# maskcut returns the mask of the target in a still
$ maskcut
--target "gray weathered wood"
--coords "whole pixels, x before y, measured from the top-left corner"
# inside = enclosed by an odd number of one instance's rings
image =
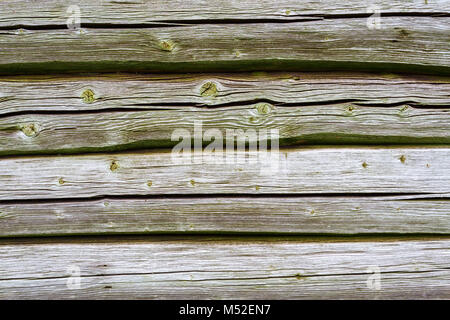
[[[294,107],[277,107],[264,103],[214,109],[200,109],[193,107],[180,107],[169,110],[159,110],[132,112],[109,112],[89,114],[23,115],[0,119],[0,154],[57,153],[87,151],[100,151],[153,147],[171,147],[177,144],[179,140],[171,141],[172,134],[178,129],[185,129],[193,135],[195,124],[201,124],[204,132],[211,129],[220,130],[225,135],[226,130],[270,130],[275,129],[279,131],[280,145],[301,144],[393,144],[446,144],[450,143],[450,108],[432,109],[418,109],[405,105],[393,107],[366,107],[349,104],[322,105]],[[265,140],[265,136],[259,135],[250,141]],[[26,131],[32,125],[33,132]],[[209,143],[205,137],[203,143]]]
[[[450,75],[450,2],[437,0],[379,1],[373,4],[360,0],[201,1],[161,0],[114,1],[62,0],[36,1],[4,0],[0,7],[0,91],[0,267],[0,298],[100,299],[146,298],[157,299],[308,299],[450,298],[450,219],[450,157],[449,138],[450,82],[448,77],[399,76],[392,73]],[[219,158],[172,159],[170,150],[149,152],[141,149],[174,146],[170,139],[175,129],[190,129],[200,120],[206,129],[279,129],[282,144],[385,144],[381,147],[310,147],[282,150],[275,154],[237,152],[237,158],[228,163]],[[174,72],[170,75],[34,76],[9,76],[5,75],[104,72]],[[196,237],[117,237],[118,234],[155,234],[196,232]],[[81,29],[69,30],[70,5],[80,8]],[[285,74],[186,74],[190,72],[278,71]],[[286,71],[375,71],[387,74],[290,73]],[[374,9],[381,11],[380,29],[367,26]],[[69,287],[71,271],[80,270],[81,289]],[[370,287],[371,272],[380,270],[380,288]],[[80,153],[118,151],[129,148],[140,152],[87,155]],[[242,237],[202,237],[198,234],[235,233]],[[425,147],[387,147],[391,144],[431,144]],[[68,152],[77,155],[35,156],[30,154]],[[109,238],[72,237],[74,235],[116,235]],[[276,233],[305,236],[271,237]]]
[[[218,106],[233,103],[250,103],[263,99],[274,104],[287,104],[338,103],[343,100],[363,104],[411,104],[434,106],[450,105],[450,81],[449,77],[407,76],[387,74],[332,73],[267,73],[207,74],[190,75],[186,74],[160,75],[103,75],[87,77],[73,76],[50,76],[4,77],[0,78],[0,115],[6,115],[17,112],[64,111],[88,111],[110,109],[138,109],[174,108],[178,105],[194,106]],[[217,91],[215,95],[201,95],[201,87],[208,82],[215,83]],[[86,103],[82,97],[85,90],[91,90],[94,95],[92,103]]]
[[[156,153],[136,153],[16,158],[0,158],[0,200],[92,197],[109,195],[113,196],[161,194],[207,194],[240,193],[244,194],[273,193],[287,194],[292,193],[306,194],[321,193],[450,193],[450,149],[446,147],[438,148],[413,147],[397,148],[354,148],[305,148],[269,153],[260,151],[255,153],[235,152],[236,158],[229,158],[222,162],[223,157],[211,158],[209,153],[202,158],[199,153],[194,153],[194,157],[186,159],[168,152]]]
[[[325,18],[332,19],[344,15],[373,14],[370,8],[375,7],[381,11],[381,15],[425,13],[448,13],[450,9],[449,1],[443,0],[380,0],[369,2],[362,0],[349,0],[344,2],[335,0],[304,0],[300,1],[292,0],[280,0],[275,2],[270,0],[251,0],[233,1],[210,0],[206,1],[198,0],[185,1],[179,0],[170,0],[109,1],[105,0],[100,1],[80,0],[75,1],[67,0],[48,0],[44,2],[35,0],[3,0],[0,15],[0,26],[13,26],[65,25],[70,14],[66,10],[72,5],[80,6],[81,22],[87,24],[126,24],[166,23],[170,25],[176,25],[196,21],[200,23],[209,20],[223,20],[244,21],[252,19],[264,19],[284,21],[290,21],[301,18]]]
[[[2,30],[0,40],[0,71],[5,74],[26,72],[43,73],[65,71],[78,72],[101,71],[168,71],[173,72],[194,71],[231,70],[235,71],[264,69],[273,70],[377,70],[417,73],[427,72],[449,74],[450,64],[449,42],[450,38],[450,19],[446,17],[401,17],[383,17],[383,28],[371,30],[366,26],[367,18],[351,18],[287,23],[243,24],[205,24],[165,28],[86,28],[81,32],[67,29],[45,30]]]
[[[450,295],[450,272],[448,265],[450,254],[449,239],[369,242],[365,241],[317,242],[284,241],[267,238],[262,240],[217,240],[173,241],[169,240],[137,241],[106,241],[21,244],[7,243],[0,245],[0,298],[5,299],[20,298],[87,299],[129,299],[136,298],[159,299],[250,299],[343,299],[377,299],[382,298],[401,299],[448,299]],[[70,286],[72,271],[80,271],[80,289]],[[380,272],[380,290],[373,286],[376,271]]]
[[[432,234],[450,234],[450,202],[448,198],[438,199],[428,199],[422,196],[350,197],[291,197],[274,196],[270,197],[209,197],[129,199],[107,199],[84,201],[66,201],[27,203],[0,203],[0,237],[93,234],[195,232],[232,233],[274,233],[333,234],[373,234],[378,233],[415,234],[423,233]]]
[[[450,105],[450,85],[448,78],[353,74],[295,74],[221,75],[126,76],[78,77],[35,77],[28,79],[17,77],[4,78],[0,83],[0,139],[0,154],[93,151],[132,148],[171,146],[171,136],[176,127],[192,130],[195,121],[201,121],[205,129],[276,129],[280,131],[281,144],[304,143],[375,143],[379,144],[400,143],[448,143],[448,109],[444,105]],[[201,88],[205,83],[215,83],[217,91],[215,96],[202,96]],[[84,92],[92,92],[92,100],[82,99]],[[27,126],[33,126],[33,131],[27,131]],[[215,108],[201,108],[209,105]]]

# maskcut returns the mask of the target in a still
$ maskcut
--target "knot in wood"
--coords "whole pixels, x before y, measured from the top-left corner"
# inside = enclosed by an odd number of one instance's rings
[[[217,96],[218,92],[216,84],[214,82],[208,81],[201,86],[200,90],[200,94],[205,97],[213,97]]]
[[[27,123],[29,124],[24,124],[20,126],[21,131],[27,136],[30,137],[34,137],[38,135],[39,131],[38,127],[36,124],[32,123]]]
[[[81,98],[82,98],[84,103],[93,103],[95,100],[95,96],[94,92],[90,89],[87,89],[82,93]]]

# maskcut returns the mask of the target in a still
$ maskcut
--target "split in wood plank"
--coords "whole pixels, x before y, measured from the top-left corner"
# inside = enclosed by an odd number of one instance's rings
[[[235,157],[196,152],[192,153],[193,157],[184,158],[183,154],[169,152],[151,153],[134,153],[33,157],[9,157],[0,159],[0,200],[13,200],[67,198],[86,198],[100,196],[115,196],[181,194],[317,194],[422,193],[440,194],[450,192],[450,149],[446,147],[405,147],[399,148],[375,147],[371,148],[357,147],[317,148],[282,149],[278,152],[250,152],[238,151],[230,154]]]
[[[287,106],[323,104],[335,104],[346,102],[364,105],[376,105],[383,106],[409,104],[420,106],[441,107],[450,105],[450,77],[409,76],[390,74],[340,73],[276,73],[254,72],[256,73],[215,74],[131,75],[125,74],[117,75],[109,74],[93,76],[13,76],[0,78],[0,116],[19,114],[46,112],[87,112],[130,109],[134,110],[177,109],[184,106],[214,107],[242,105],[260,102],[267,102],[275,105]],[[208,85],[212,88],[208,92],[201,88]]]
[[[276,107],[268,103],[261,103],[211,110],[199,109],[192,107],[181,107],[170,110],[165,110],[89,113],[85,114],[23,115],[0,119],[0,155],[100,152],[152,148],[170,148],[180,143],[181,139],[176,130],[185,130],[183,138],[194,137],[195,132],[201,132],[204,146],[212,143],[209,135],[219,130],[220,136],[216,132],[215,137],[226,139],[227,131],[247,133],[246,141],[250,143],[278,139],[280,146],[312,144],[318,145],[373,144],[381,145],[398,144],[450,144],[450,108],[430,109],[414,108],[409,105],[402,105],[394,107],[365,107],[348,103],[344,104],[291,107]],[[272,130],[278,134],[267,136]],[[225,149],[225,141],[222,144]]]
[[[334,71],[350,70],[437,74],[450,75],[450,21],[449,17],[399,16],[395,17],[383,17],[383,29],[371,29],[367,28],[367,18],[346,18],[335,20],[329,19],[290,23],[238,24],[224,24],[217,23],[172,27],[148,28],[86,28],[76,31],[68,29],[16,30],[2,30],[0,34],[0,74],[83,72],[197,72],[261,70]]]
[[[357,17],[373,15],[375,10],[379,10],[382,16],[403,15],[444,15],[450,13],[450,4],[445,0],[411,0],[407,1],[397,0],[378,0],[374,1],[358,0],[339,1],[335,0],[304,0],[300,1],[292,0],[279,0],[275,2],[270,0],[246,0],[232,1],[210,0],[206,1],[198,0],[185,1],[181,0],[158,0],[112,1],[104,0],[100,1],[80,0],[74,2],[70,0],[46,0],[45,2],[25,0],[2,0],[2,10],[0,16],[0,27],[43,26],[65,26],[69,17],[74,17],[78,12],[74,9],[68,10],[70,6],[77,5],[80,11],[81,24],[96,25],[136,25],[140,24],[176,26],[185,24],[204,23],[209,21],[224,22],[245,22],[253,20],[263,23],[268,21],[287,22],[310,18],[336,19],[355,16]]]
[[[26,298],[55,299],[130,299],[135,298],[158,299],[231,299],[361,299],[398,298],[446,299],[450,297],[450,272],[448,265],[450,254],[448,239],[370,242],[365,241],[311,242],[279,240],[275,241],[269,238],[262,240],[244,240],[176,241],[164,240],[132,242],[95,240],[91,242],[78,243],[74,241],[61,243],[0,244],[0,295],[1,299]],[[79,271],[80,285],[74,288],[73,271]],[[22,260],[18,264],[17,256]]]
[[[450,83],[448,78],[436,77],[406,77],[390,75],[285,73],[279,74],[202,75],[196,76],[177,75],[171,76],[105,76],[97,78],[70,77],[66,78],[38,77],[27,79],[12,77],[1,79],[0,88],[0,155],[40,153],[66,153],[112,151],[141,148],[172,147],[179,142],[171,140],[175,129],[194,130],[194,123],[201,123],[205,131],[209,129],[255,130],[278,129],[282,145],[303,144],[424,144],[444,144],[449,142],[448,106],[450,106]],[[206,86],[210,88],[207,95],[202,89]]]
[[[0,237],[38,236],[155,233],[203,233],[226,234],[232,233],[339,234],[345,235],[358,234],[450,234],[450,200],[448,194],[439,199],[434,195],[432,199],[422,195],[407,196],[363,197],[324,196],[314,197],[310,196],[298,197],[277,196],[265,197],[234,196],[226,197],[174,197],[126,198],[122,199],[112,198],[92,200],[20,202],[0,203]]]

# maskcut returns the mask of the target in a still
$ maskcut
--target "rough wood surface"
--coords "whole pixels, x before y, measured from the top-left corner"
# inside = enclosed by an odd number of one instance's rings
[[[438,148],[421,148],[417,147],[391,148],[377,147],[379,148],[305,148],[269,153],[265,152],[247,153],[238,151],[235,158],[210,158],[207,153],[203,159],[197,152],[191,160],[172,155],[172,152],[38,157],[0,159],[0,200],[67,198],[106,196],[119,196],[161,194],[256,194],[260,193],[301,194],[323,193],[327,194],[360,193],[450,193],[450,149],[446,147]]]
[[[289,23],[237,24],[222,24],[218,23],[171,27],[149,28],[85,28],[80,32],[63,27],[59,29],[45,28],[41,30],[2,30],[0,40],[0,74],[64,72],[152,71],[171,72],[245,70],[339,70],[394,71],[412,73],[450,74],[450,53],[449,49],[450,33],[450,21],[449,17],[399,16],[383,18],[383,28],[371,30],[367,26],[367,18],[345,18],[334,20],[329,19]]]
[[[450,254],[448,239],[368,242],[324,242],[274,241],[269,238],[264,240],[178,241],[109,241],[23,244],[0,244],[0,297],[5,300],[14,298],[95,299],[147,298],[152,299],[231,299],[331,299],[390,298],[448,299],[450,295],[450,271],[448,265]],[[71,270],[80,271],[80,289],[74,288]],[[380,272],[380,290],[373,286],[376,270]]]
[[[222,20],[226,21],[245,22],[249,20],[272,20],[286,22],[309,18],[333,19],[354,15],[358,16],[371,15],[374,6],[380,10],[382,15],[427,14],[447,14],[450,10],[450,6],[447,0],[406,0],[401,1],[377,0],[372,3],[362,0],[337,1],[333,0],[304,0],[300,1],[290,0],[280,0],[275,2],[270,0],[247,0],[233,1],[210,0],[206,1],[198,0],[192,1],[174,0],[168,1],[162,0],[112,1],[104,0],[100,1],[80,0],[74,2],[70,0],[47,0],[43,2],[35,0],[2,0],[2,9],[0,16],[0,27],[34,26],[47,25],[59,26],[65,25],[70,13],[66,12],[70,6],[75,4],[79,6],[83,24],[119,24],[123,25],[136,24],[177,25],[190,23]]]
[[[0,79],[0,154],[52,153],[98,151],[151,147],[171,147],[177,143],[170,140],[175,129],[184,128],[192,131],[195,121],[201,121],[204,129],[279,129],[282,144],[359,144],[424,143],[432,144],[449,142],[449,127],[450,83],[448,78],[328,73],[322,74],[287,73],[283,74],[200,75],[140,76],[65,77],[39,77],[28,79],[13,77]],[[202,86],[209,83],[215,84],[216,91],[214,95],[202,95]],[[85,92],[93,93],[89,101],[84,96]],[[33,133],[23,129],[33,125]]]
[[[0,298],[101,299],[145,298],[156,299],[362,299],[450,299],[450,219],[450,121],[450,2],[442,0],[376,1],[261,0],[222,1],[140,0],[135,1],[3,0],[0,6],[0,260]],[[169,150],[157,150],[177,144],[170,139],[175,129],[194,130],[193,123],[200,123],[207,129],[279,129],[281,145],[318,144],[329,146],[282,148],[278,154],[235,152],[236,159],[206,158],[195,152],[193,159],[173,158]],[[70,288],[71,271],[80,270],[81,288]],[[379,270],[380,288],[369,286]],[[340,147],[336,144],[379,145]],[[369,23],[380,13],[379,25]],[[137,71],[163,74],[132,75]],[[166,237],[165,232],[185,235]],[[237,237],[220,237],[227,232]],[[118,234],[139,234],[125,238]],[[104,234],[112,237],[85,237]],[[267,74],[260,71],[284,71]]]
[[[201,124],[204,133],[208,130],[220,130],[225,137],[226,130],[254,130],[258,132],[275,129],[279,132],[279,145],[307,144],[450,144],[450,108],[432,109],[418,109],[405,105],[393,107],[364,107],[351,104],[343,104],[301,107],[275,107],[269,104],[263,103],[221,108],[212,110],[198,109],[194,107],[181,107],[169,110],[159,110],[132,112],[109,112],[88,114],[24,115],[0,119],[0,154],[5,155],[40,153],[67,153],[120,150],[142,148],[174,147],[178,142],[178,137],[171,141],[172,136],[176,129],[185,129],[193,135],[196,123]],[[250,138],[250,142],[265,140],[265,136],[261,134]],[[204,144],[211,143],[204,136]],[[33,127],[30,133],[26,129]]]
[[[213,107],[255,103],[259,101],[265,101],[276,105],[287,106],[335,103],[347,101],[363,105],[379,105],[406,104],[441,107],[450,105],[450,78],[410,75],[350,73],[272,73],[257,72],[232,74],[220,73],[191,75],[187,74],[159,75],[115,75],[111,74],[81,77],[77,76],[17,76],[0,78],[0,116],[31,112],[90,112],[102,110],[133,109],[149,110],[175,108],[182,106]],[[202,86],[209,81],[217,86],[215,95],[202,95]],[[92,101],[83,99],[83,93],[90,89],[93,93]]]
[[[179,233],[183,232],[218,233],[265,233],[340,234],[373,234],[377,233],[408,234],[450,234],[450,202],[447,195],[442,195],[442,199],[429,199],[425,196],[409,196],[363,197],[289,197],[282,196],[262,197],[191,197],[181,198],[177,197],[116,199],[107,198],[98,200],[7,203],[0,204],[0,237],[96,234],[145,233]]]

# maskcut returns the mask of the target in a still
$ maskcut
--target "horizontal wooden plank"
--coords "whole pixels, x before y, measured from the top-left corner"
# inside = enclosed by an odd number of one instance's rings
[[[22,73],[77,72],[140,71],[165,72],[231,70],[237,71],[248,70],[356,70],[419,73],[431,73],[450,74],[450,53],[448,45],[450,38],[450,20],[446,17],[401,16],[383,18],[383,28],[370,30],[367,26],[367,18],[345,18],[337,20],[321,20],[287,23],[241,24],[203,24],[165,28],[86,28],[81,32],[68,29],[20,30],[2,30],[0,40],[0,70],[1,74]]]
[[[194,153],[192,158],[182,158],[169,152],[153,153],[135,153],[17,158],[0,158],[0,200],[67,198],[106,196],[118,196],[164,194],[225,194],[292,193],[305,194],[324,193],[328,194],[361,193],[450,193],[450,164],[447,160],[450,156],[450,149],[446,147],[438,148],[413,147],[397,148],[310,148],[252,153],[237,151],[227,158],[218,156],[210,158],[211,154]]]
[[[86,114],[22,115],[0,119],[0,154],[5,155],[39,153],[67,153],[108,151],[144,148],[172,147],[179,143],[178,137],[171,140],[176,129],[184,129],[193,136],[196,125],[201,126],[204,134],[209,130],[220,130],[225,137],[226,130],[254,130],[258,131],[275,130],[279,132],[279,145],[307,144],[450,144],[450,108],[432,109],[418,109],[405,105],[394,107],[364,107],[351,104],[320,105],[295,107],[278,107],[265,103],[219,108],[217,109],[200,109],[193,107],[181,107],[174,109],[131,112],[111,112]],[[265,140],[265,136],[260,134],[250,138],[251,142]],[[211,140],[203,136],[203,144],[209,144]]]
[[[177,241],[105,242],[98,240],[94,243],[0,244],[0,295],[1,299],[26,298],[57,299],[130,299],[134,298],[165,299],[341,299],[388,299],[448,299],[450,295],[450,281],[448,264],[450,253],[448,239],[428,241],[415,240],[405,241],[359,242],[324,242],[272,241],[268,239],[264,241]],[[74,275],[80,275],[79,289]]]
[[[450,105],[450,77],[419,76],[386,74],[342,73],[287,73],[259,73],[212,74],[134,75],[115,75],[108,74],[88,77],[72,76],[16,76],[0,78],[0,115],[4,116],[17,113],[38,112],[86,111],[120,109],[132,109],[153,110],[159,108],[177,108],[181,106],[218,107],[224,105],[253,103],[262,100],[277,105],[299,105],[335,103],[346,101],[367,105],[411,104],[415,105],[436,106]],[[215,93],[207,95],[200,89],[207,83],[215,83]],[[92,91],[92,99],[86,99],[83,94],[88,90]]]
[[[364,0],[354,0],[342,2],[333,0],[322,1],[306,0],[301,1],[289,0],[272,1],[264,0],[222,1],[218,0],[202,1],[189,1],[173,0],[169,2],[162,0],[116,1],[99,1],[77,0],[75,4],[80,8],[81,22],[85,24],[133,24],[159,23],[176,24],[207,20],[224,20],[271,19],[283,21],[290,21],[301,18],[315,17],[334,18],[335,15],[372,14],[373,7],[381,11],[381,14],[417,14],[448,13],[450,9],[448,2],[444,0],[433,0],[425,1],[419,0],[399,1],[377,0],[372,6]],[[3,0],[2,5],[3,10],[0,15],[0,27],[52,25],[63,25],[74,11],[67,12],[68,8],[75,3],[69,0],[48,0],[44,2],[20,0]]]
[[[450,234],[450,202],[448,198],[431,199],[421,196],[355,197],[282,197],[278,196],[266,197],[208,197],[128,199],[107,199],[84,201],[63,201],[20,203],[0,203],[0,237],[96,234],[144,233],[179,233],[183,232],[216,233],[243,233],[364,234],[386,233],[399,234]]]
[[[192,130],[195,121],[201,121],[205,130],[213,128],[226,129],[276,129],[280,131],[281,145],[297,143],[314,143],[329,144],[448,143],[448,108],[444,107],[450,105],[450,83],[447,77],[406,77],[391,75],[382,75],[327,73],[322,74],[310,73],[263,74],[238,74],[151,76],[54,77],[36,77],[29,79],[18,77],[8,77],[0,80],[0,154],[54,153],[111,150],[150,147],[170,147],[177,143],[170,141],[173,131],[178,128]],[[214,95],[202,95],[202,86],[213,83],[216,89]],[[32,133],[25,130],[30,125],[34,128]]]

